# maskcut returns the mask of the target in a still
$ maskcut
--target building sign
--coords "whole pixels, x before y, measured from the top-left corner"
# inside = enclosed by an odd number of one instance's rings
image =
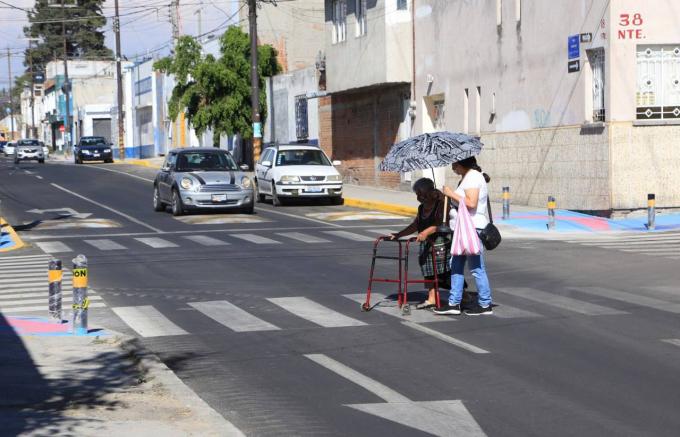
[[[644,23],[644,19],[640,13],[623,13],[619,15],[618,29],[617,36],[619,40],[639,40],[645,38],[643,32],[642,26]]]
[[[580,35],[573,35],[568,37],[568,60],[580,58]]]
[[[568,73],[572,73],[579,72],[580,70],[580,60],[573,60],[568,62]]]

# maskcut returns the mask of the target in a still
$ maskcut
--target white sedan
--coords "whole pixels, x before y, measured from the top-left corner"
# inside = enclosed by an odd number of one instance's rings
[[[266,196],[271,196],[273,205],[280,206],[285,199],[294,198],[330,198],[333,204],[343,204],[342,192],[343,188],[342,177],[334,166],[341,165],[340,161],[331,162],[324,152],[318,147],[305,145],[279,145],[266,148],[262,153],[255,169],[258,201],[263,202]]]

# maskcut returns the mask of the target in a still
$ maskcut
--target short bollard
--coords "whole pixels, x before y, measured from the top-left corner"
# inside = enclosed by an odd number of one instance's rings
[[[61,323],[62,321],[62,261],[57,259],[51,259],[48,264],[48,278],[49,286],[48,309],[49,318],[52,322]]]
[[[555,218],[556,200],[554,196],[549,196],[548,199],[548,222],[547,226],[549,230],[551,230],[555,229]]]
[[[502,194],[503,208],[503,214],[502,219],[505,220],[509,219],[510,215],[510,187],[504,187],[502,188],[503,192]]]
[[[655,228],[655,194],[648,194],[648,218],[647,229],[650,230],[654,230]]]
[[[89,300],[87,296],[88,276],[88,268],[87,259],[84,255],[80,254],[73,261],[73,319],[72,326],[74,335],[86,335],[88,331],[88,314]]]

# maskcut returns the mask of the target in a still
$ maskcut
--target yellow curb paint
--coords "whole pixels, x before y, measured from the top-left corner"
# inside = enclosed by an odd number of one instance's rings
[[[349,198],[345,198],[343,203],[347,206],[357,207],[359,208],[376,210],[398,214],[413,215],[417,213],[417,207],[412,207],[404,206],[375,201],[369,201]]]
[[[14,242],[14,246],[8,248],[0,249],[0,252],[7,252],[25,247],[25,244],[20,238],[13,228],[13,227],[8,224],[4,219],[5,218],[0,217],[0,226],[6,230],[10,234],[11,238]]]
[[[141,166],[145,167],[158,169],[160,168],[160,164],[155,165],[150,162],[145,160],[131,159],[127,159],[122,161],[120,160],[115,161],[114,164],[127,164]]]

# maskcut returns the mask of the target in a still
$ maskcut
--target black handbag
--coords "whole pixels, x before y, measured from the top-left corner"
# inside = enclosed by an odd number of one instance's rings
[[[487,210],[489,218],[489,222],[485,228],[479,231],[479,236],[486,250],[492,250],[496,248],[501,242],[502,238],[500,232],[497,227],[493,223],[493,218],[491,210],[491,206],[489,198],[487,196]]]

